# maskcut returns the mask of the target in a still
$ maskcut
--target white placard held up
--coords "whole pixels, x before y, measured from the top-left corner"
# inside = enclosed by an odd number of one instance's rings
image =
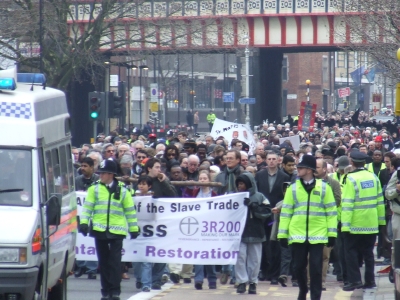
[[[290,141],[292,145],[294,150],[297,151],[300,149],[300,139],[299,135],[295,135],[287,137],[279,138],[279,144],[285,143],[283,142],[287,140]]]
[[[244,124],[240,124],[222,120],[217,118],[214,123],[211,131],[210,135],[215,139],[221,136],[228,140],[229,146],[233,139],[237,139],[249,145],[249,154],[253,154],[254,149],[256,144],[254,139],[253,132],[249,126]]]

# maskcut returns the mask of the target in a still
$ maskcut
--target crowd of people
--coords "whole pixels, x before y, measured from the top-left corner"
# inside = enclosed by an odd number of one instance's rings
[[[299,131],[297,123],[290,116],[285,124],[264,124],[253,134],[257,144],[252,150],[242,141],[235,139],[228,141],[222,137],[214,138],[208,135],[198,137],[187,133],[168,131],[166,139],[158,139],[154,132],[142,137],[135,127],[130,132],[130,137],[113,132],[108,136],[99,133],[95,144],[85,144],[72,150],[76,168],[76,190],[89,190],[79,231],[95,238],[99,263],[77,261],[75,275],[79,277],[86,273],[90,279],[96,279],[96,269],[100,266],[103,299],[119,299],[121,279],[130,279],[126,268],[133,267],[137,288],[145,292],[158,288],[169,278],[173,282],[191,283],[194,271],[194,289],[202,290],[205,276],[210,289],[217,289],[217,273],[220,272],[219,284],[234,284],[238,293],[255,294],[258,281],[270,281],[270,285],[299,286],[299,300],[305,299],[309,289],[312,300],[321,299],[321,292],[326,289],[326,276],[329,264],[333,264],[337,281],[343,282],[343,290],[350,291],[360,288],[376,287],[373,270],[374,262],[373,248],[378,237],[378,257],[383,257],[385,264],[391,265],[390,239],[398,237],[397,225],[400,221],[400,185],[396,170],[400,165],[400,157],[396,154],[400,144],[397,138],[399,131],[397,124],[369,122],[362,112],[357,111],[347,116],[336,114],[318,114],[315,126],[311,132]],[[250,197],[243,200],[248,207],[248,215],[240,246],[239,257],[236,266],[202,266],[156,263],[121,263],[120,248],[127,233],[134,239],[141,233],[132,206],[136,195],[151,195],[155,198],[174,197],[182,198],[197,197],[210,197],[249,190]],[[202,186],[198,188],[175,186],[170,182],[188,180],[203,182],[220,182],[218,187]],[[105,205],[101,200],[121,200],[123,204],[115,205],[115,216],[103,223],[112,212],[96,207],[96,200]],[[279,143],[279,137],[298,136],[300,143],[298,150],[289,142]],[[366,269],[364,283],[361,278],[359,267],[365,264]],[[121,230],[125,223],[128,232]],[[93,225],[88,225],[91,216]],[[103,211],[96,217],[96,211]]]

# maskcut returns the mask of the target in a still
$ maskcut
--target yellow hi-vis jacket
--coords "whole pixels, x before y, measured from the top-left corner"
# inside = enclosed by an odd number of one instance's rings
[[[81,216],[81,224],[88,224],[90,216],[92,217],[93,231],[103,232],[107,230],[111,233],[125,236],[129,232],[138,232],[139,228],[137,222],[136,212],[130,191],[125,188],[121,182],[118,183],[120,189],[120,199],[115,199],[115,193],[110,193],[105,185],[98,181],[93,185],[89,187],[82,211]]]
[[[374,173],[373,163],[368,163],[370,164],[365,165],[365,167],[367,170],[368,171],[372,173]],[[385,163],[381,163],[381,166],[379,171],[377,175],[379,177],[380,172],[385,169],[386,169],[386,167]]]
[[[353,234],[373,234],[379,232],[379,225],[385,225],[385,209],[383,196],[380,182],[376,175],[364,169],[359,169],[347,174],[346,181],[342,190],[342,204],[341,221],[342,223],[341,232],[349,232]]]
[[[329,175],[329,176],[336,180],[340,183],[341,188],[343,188],[344,180],[345,176],[347,175],[345,174],[341,174],[337,172],[335,172],[330,174]]]
[[[286,192],[280,216],[280,220],[278,232],[278,239],[283,238],[287,238],[289,243],[303,243],[307,241],[311,244],[323,244],[328,242],[328,237],[337,237],[337,208],[332,189],[328,184],[320,179],[316,179],[315,186],[309,195],[298,178]]]

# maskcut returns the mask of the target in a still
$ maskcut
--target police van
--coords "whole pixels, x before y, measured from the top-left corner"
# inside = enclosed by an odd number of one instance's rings
[[[15,70],[0,71],[0,300],[31,300],[40,299],[63,300],[67,298],[67,277],[73,268],[75,256],[75,244],[77,232],[77,207],[74,186],[74,172],[71,152],[70,117],[68,113],[65,94],[61,91],[46,87],[45,78],[42,74],[16,74]]]

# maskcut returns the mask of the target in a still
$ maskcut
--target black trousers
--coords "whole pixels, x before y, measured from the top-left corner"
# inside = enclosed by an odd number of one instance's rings
[[[123,239],[95,239],[96,250],[100,269],[101,281],[101,292],[103,296],[120,295],[121,289],[121,260],[122,256],[121,251],[122,249]]]
[[[350,283],[353,283],[362,281],[359,266],[358,258],[358,254],[361,253],[363,257],[365,264],[365,282],[375,282],[374,269],[374,260],[373,249],[375,244],[376,238],[376,234],[354,234],[346,233],[344,238],[345,244],[345,252],[347,268],[347,278]]]
[[[268,225],[272,219],[268,219],[264,222],[267,239],[268,240],[262,243],[262,252],[260,269],[263,274],[266,278],[266,280],[277,280],[281,274],[280,275],[281,265],[281,248],[279,242],[280,241],[270,240],[272,225]]]
[[[337,256],[337,264],[340,266],[338,271],[339,271],[343,278],[343,281],[346,282],[348,281],[347,272],[346,260],[345,253],[344,237],[343,233],[339,231],[338,234],[334,249]]]
[[[266,274],[267,278],[270,278],[270,280],[276,280],[278,279],[280,275],[281,265],[281,253],[280,244],[278,241],[270,240],[268,243],[266,251],[267,252],[268,268]]]
[[[322,278],[323,256],[323,252],[324,244],[311,244],[307,242],[303,243],[294,243],[291,245],[292,249],[292,258],[294,266],[294,272],[297,278],[299,286],[299,300],[305,300],[308,292],[307,281],[307,267],[308,263],[309,263],[310,277],[310,295],[312,300],[320,300],[322,291]],[[309,262],[308,261],[309,256]]]

